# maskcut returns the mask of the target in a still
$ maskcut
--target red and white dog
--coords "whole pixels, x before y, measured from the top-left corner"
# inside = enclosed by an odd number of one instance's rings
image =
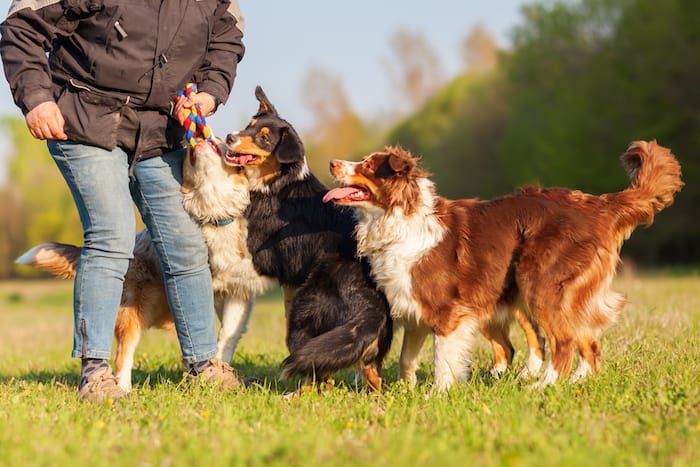
[[[651,224],[656,213],[673,203],[674,196],[683,186],[680,166],[669,150],[654,143],[640,141],[632,143],[621,159],[633,182],[621,192],[596,196],[568,189],[531,187],[494,200],[465,199],[454,201],[437,196],[427,173],[419,167],[418,159],[399,147],[389,147],[358,162],[331,161],[331,173],[344,187],[330,191],[324,200],[357,207],[359,223],[356,231],[359,255],[369,259],[374,277],[388,298],[393,318],[406,329],[400,359],[401,377],[414,383],[418,355],[426,336],[433,333],[435,384],[440,391],[467,377],[476,330],[498,330],[507,337],[512,310],[521,310],[544,330],[550,346],[551,360],[535,386],[543,387],[570,375],[576,349],[580,356],[572,382],[600,369],[600,333],[617,317],[627,299],[611,290],[622,243],[640,223]]]

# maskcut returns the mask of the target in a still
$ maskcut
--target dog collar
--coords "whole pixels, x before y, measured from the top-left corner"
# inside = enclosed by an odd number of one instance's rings
[[[208,223],[212,225],[213,225],[217,227],[222,227],[230,224],[236,219],[232,218],[227,218],[229,219],[216,220],[212,220]]]

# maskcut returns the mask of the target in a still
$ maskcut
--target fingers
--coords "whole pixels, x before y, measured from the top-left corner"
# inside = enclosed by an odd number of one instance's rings
[[[175,116],[181,124],[184,122],[184,115],[185,109],[198,105],[202,114],[207,117],[213,114],[216,104],[214,97],[205,92],[199,92],[189,97],[182,96],[178,97],[175,106]]]
[[[55,102],[43,102],[27,113],[25,119],[29,130],[34,138],[42,140],[49,140],[53,139],[66,140],[67,136],[64,131],[64,119],[60,110]]]

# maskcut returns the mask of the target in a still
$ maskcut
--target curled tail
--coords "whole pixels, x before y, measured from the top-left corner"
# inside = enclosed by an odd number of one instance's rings
[[[610,199],[621,208],[621,219],[619,225],[620,229],[630,231],[640,224],[651,225],[656,213],[673,204],[675,194],[680,191],[684,184],[681,179],[681,167],[677,160],[670,150],[657,144],[656,141],[633,141],[627,150],[620,158],[631,179],[631,185],[622,192],[610,195]]]
[[[61,278],[75,278],[78,261],[81,253],[81,248],[77,246],[66,244],[51,242],[46,242],[38,245],[30,249],[14,261],[18,264],[28,265],[40,270],[46,271]]]
[[[392,332],[391,319],[387,316],[371,316],[361,315],[356,319],[310,339],[297,348],[291,350],[290,354],[282,363],[282,378],[288,378],[295,375],[320,378],[332,375],[342,369],[358,365],[362,366],[381,361],[388,351],[391,343]],[[376,321],[381,318],[381,322]]]

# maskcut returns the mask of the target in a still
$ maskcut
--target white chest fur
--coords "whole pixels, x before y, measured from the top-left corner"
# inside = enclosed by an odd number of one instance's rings
[[[390,213],[376,211],[360,213],[360,217],[356,232],[359,254],[369,259],[373,275],[379,286],[386,295],[390,304],[392,317],[398,321],[420,323],[421,319],[420,309],[415,298],[413,284],[412,269],[418,261],[443,239],[444,229],[433,213],[432,203],[427,202],[415,213],[407,217],[400,210]]]

